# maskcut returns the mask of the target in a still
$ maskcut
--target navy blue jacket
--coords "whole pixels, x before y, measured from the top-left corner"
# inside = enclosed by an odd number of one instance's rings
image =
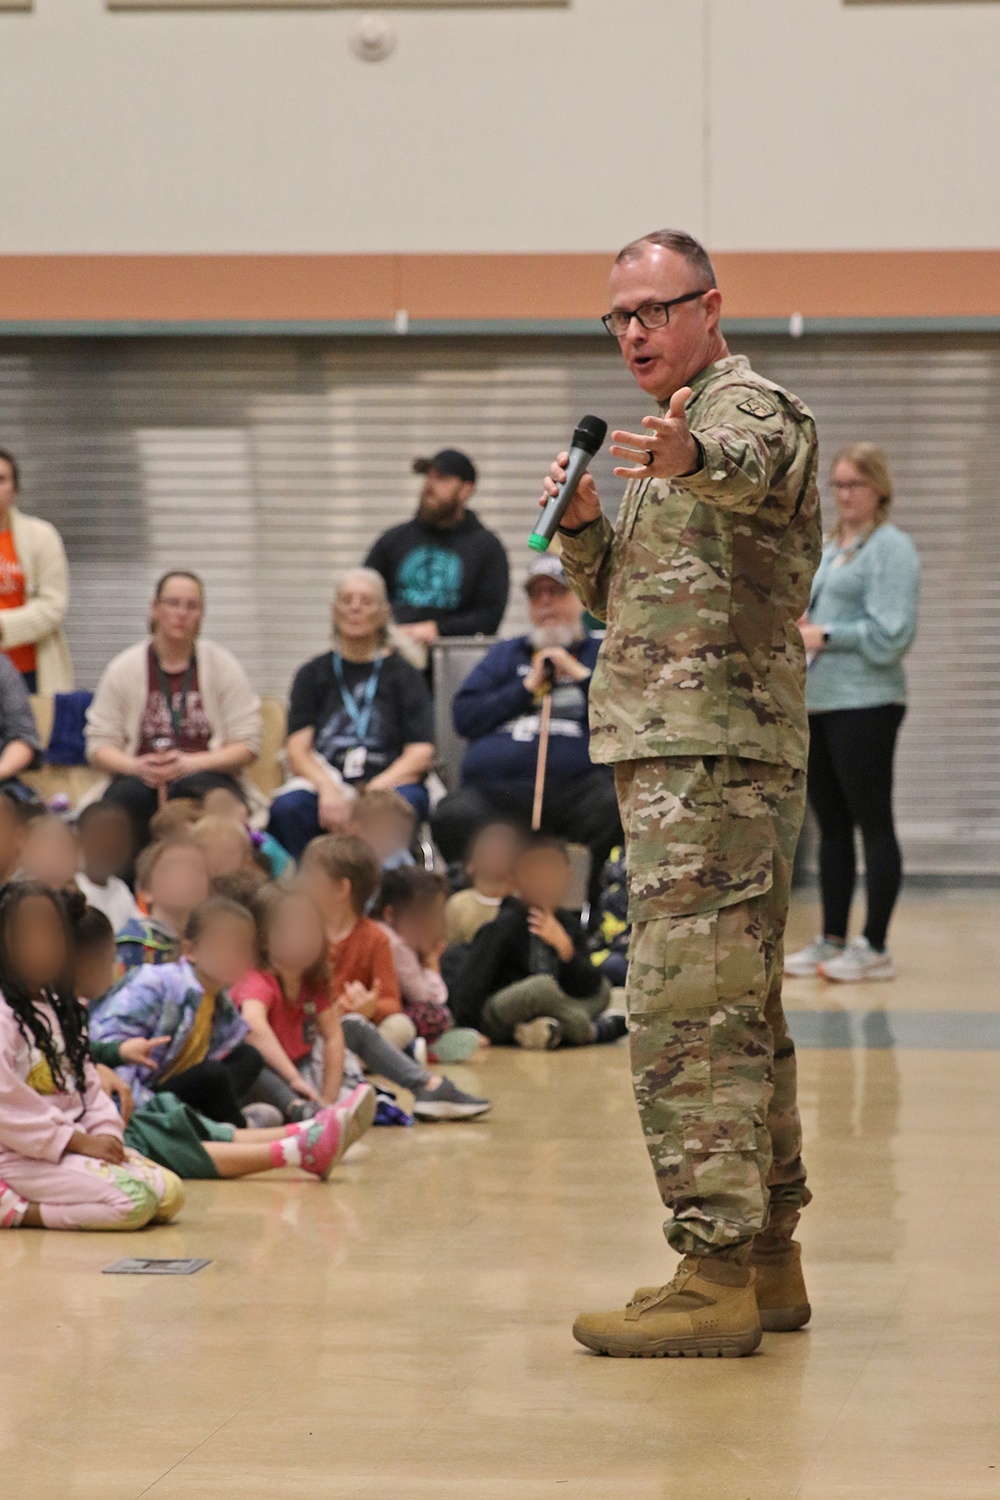
[[[497,642],[469,675],[452,702],[453,723],[457,734],[471,741],[462,763],[462,784],[486,784],[534,779],[539,728],[539,707],[524,685],[535,652],[527,635]],[[588,698],[589,678],[580,684],[562,683],[554,691],[550,745],[546,779],[561,780],[582,776],[592,771],[589,750]],[[570,653],[593,672],[601,643],[589,635],[572,647]]]

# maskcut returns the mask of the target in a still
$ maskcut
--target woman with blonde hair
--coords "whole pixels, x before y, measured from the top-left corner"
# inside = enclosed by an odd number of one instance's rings
[[[362,788],[395,790],[411,803],[421,818],[427,815],[428,801],[423,782],[434,761],[432,704],[424,676],[393,649],[387,588],[380,574],[371,568],[355,568],[343,576],[336,589],[333,604],[333,648],[308,661],[297,671],[291,688],[286,753],[293,780],[282,788],[273,802],[268,831],[296,860],[310,839],[347,824],[356,792]]]
[[[834,461],[831,475],[838,520],[828,537],[812,589],[808,611],[800,626],[810,664],[806,697],[811,733],[807,792],[820,828],[820,877],[824,924],[822,934],[804,949],[786,958],[785,973],[849,982],[892,979],[897,973],[886,946],[889,922],[902,884],[902,862],[893,820],[893,770],[896,741],[906,710],[906,681],[902,663],[916,634],[920,567],[914,542],[888,520],[894,492],[887,458],[874,444],[861,442],[844,449]],[[855,830],[859,828],[864,842],[868,909],[864,933],[848,946],[846,932],[856,881]]]

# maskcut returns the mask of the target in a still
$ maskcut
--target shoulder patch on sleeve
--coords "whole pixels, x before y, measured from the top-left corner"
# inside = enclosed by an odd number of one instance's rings
[[[774,415],[777,409],[759,396],[752,396],[737,405],[737,410],[759,419],[765,419]]]

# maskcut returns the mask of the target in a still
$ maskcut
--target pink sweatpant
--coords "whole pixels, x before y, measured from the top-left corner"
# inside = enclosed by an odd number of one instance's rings
[[[127,1148],[125,1164],[117,1167],[96,1159],[68,1153],[56,1164],[0,1151],[0,1227],[18,1227],[30,1203],[38,1203],[44,1227],[65,1230],[131,1230],[140,1228],[154,1219],[171,1219],[181,1206],[183,1191],[176,1176]]]

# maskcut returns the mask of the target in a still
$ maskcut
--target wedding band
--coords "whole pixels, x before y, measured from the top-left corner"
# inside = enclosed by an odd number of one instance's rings
[[[647,449],[646,451],[647,467],[652,467],[654,460],[654,454],[652,450]]]

